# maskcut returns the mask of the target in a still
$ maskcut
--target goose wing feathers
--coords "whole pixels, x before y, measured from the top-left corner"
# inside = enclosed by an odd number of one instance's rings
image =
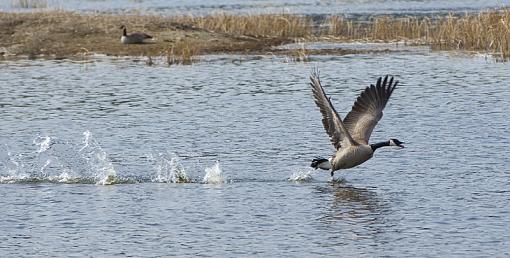
[[[319,108],[322,115],[322,122],[324,127],[326,131],[329,136],[331,142],[337,150],[342,146],[356,145],[357,144],[352,138],[344,124],[332,104],[330,98],[326,94],[321,84],[318,71],[315,69],[310,77],[310,84],[312,88],[313,96],[316,104]]]
[[[386,75],[383,80],[381,76],[377,81],[375,87],[373,84],[368,87],[362,92],[353,105],[352,110],[348,113],[343,122],[355,141],[364,144],[368,144],[369,139],[373,130],[383,115],[383,111],[393,91],[399,82],[394,80],[394,78]]]
[[[137,37],[139,38],[148,39],[152,38],[153,37],[145,33],[141,32],[135,32],[129,35]]]

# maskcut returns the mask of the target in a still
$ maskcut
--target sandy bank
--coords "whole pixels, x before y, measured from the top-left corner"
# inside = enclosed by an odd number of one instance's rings
[[[37,12],[35,13],[0,13],[0,55],[6,57],[17,57],[21,56],[36,57],[63,58],[95,53],[117,56],[164,56],[170,53],[177,55],[186,54],[190,55],[220,53],[234,53],[256,51],[264,51],[272,46],[279,45],[290,40],[290,37],[272,37],[237,35],[230,33],[215,32],[180,22],[175,18],[156,16],[122,15],[84,15],[68,12]],[[128,31],[142,31],[153,36],[154,40],[148,40],[147,44],[125,45],[120,43],[121,30],[118,28],[123,24],[127,26]]]

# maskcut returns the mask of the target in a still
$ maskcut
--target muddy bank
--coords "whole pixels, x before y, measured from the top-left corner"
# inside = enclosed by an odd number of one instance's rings
[[[38,13],[0,13],[0,56],[13,58],[26,56],[31,57],[64,58],[79,56],[95,53],[116,56],[164,56],[169,54],[180,55],[184,54],[191,55],[221,53],[263,52],[274,46],[293,41],[288,37],[273,37],[238,35],[228,33],[214,32],[209,30],[198,28],[190,24],[180,23],[173,18],[157,16],[121,15],[84,15],[68,12],[40,12]],[[146,44],[126,45],[120,43],[121,31],[119,27],[126,24],[129,32],[136,31],[142,31],[153,36],[154,40],[148,40]]]

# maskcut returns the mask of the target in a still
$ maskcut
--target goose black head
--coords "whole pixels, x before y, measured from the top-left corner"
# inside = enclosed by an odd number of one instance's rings
[[[397,146],[401,148],[404,148],[404,142],[399,141],[398,139],[392,138],[388,141],[390,142],[390,146]]]

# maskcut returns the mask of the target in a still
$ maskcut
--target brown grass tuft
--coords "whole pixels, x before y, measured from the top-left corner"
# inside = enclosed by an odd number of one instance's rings
[[[310,51],[303,42],[299,42],[298,45],[298,47],[291,49],[287,52],[289,52],[290,61],[297,62],[309,62],[310,60]]]
[[[176,45],[166,52],[166,56],[167,64],[170,66],[178,64],[185,65],[189,65],[198,60],[197,56],[200,55],[200,48],[196,45],[189,41],[179,41]]]

